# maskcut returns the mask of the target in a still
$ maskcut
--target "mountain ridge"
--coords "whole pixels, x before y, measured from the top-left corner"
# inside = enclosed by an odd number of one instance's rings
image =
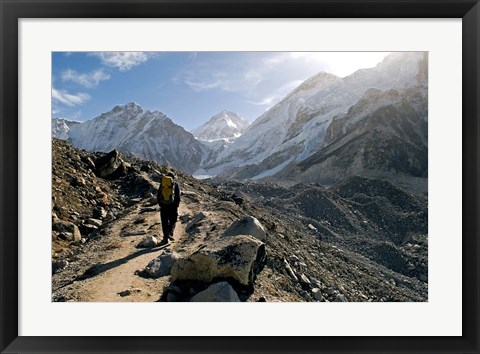
[[[174,123],[168,116],[161,112],[145,110],[133,101],[124,105],[119,105],[95,118],[72,128],[69,135],[69,140],[74,146],[91,151],[102,151],[106,152],[115,149],[164,164],[172,165],[189,173],[199,168],[205,148],[195,139],[193,135],[180,126]]]
[[[334,183],[342,173],[353,175],[377,176],[395,180],[395,173],[400,172],[403,185],[408,187],[408,178],[418,187],[417,178],[425,178],[422,188],[426,188],[428,141],[428,53],[392,53],[374,68],[358,70],[344,79],[324,71],[312,76],[295,88],[278,103],[260,116],[251,124],[238,130],[235,120],[244,121],[235,113],[224,110],[196,129],[189,133],[161,112],[145,111],[135,103],[120,105],[92,120],[71,128],[69,140],[76,146],[91,150],[107,151],[114,148],[178,168],[195,175],[257,180],[266,178],[300,182]],[[384,149],[393,146],[401,156],[415,160],[411,164],[414,168],[401,167],[402,162]],[[370,150],[379,148],[375,154],[370,153],[369,158],[360,158],[356,149],[364,149],[367,145]],[[326,157],[341,151],[333,148],[343,138],[343,155],[330,160]],[[377,138],[383,142],[383,146],[376,146],[369,128],[376,129]],[[342,158],[352,163],[351,168],[346,169],[337,164]],[[403,125],[403,129],[414,130],[399,137],[400,131],[392,125]],[[385,117],[372,119],[373,112]],[[318,165],[314,171],[312,163],[316,161]],[[389,120],[389,113],[398,118]],[[410,148],[406,149],[401,148],[402,142]],[[416,159],[415,152],[422,156]],[[372,158],[379,160],[374,164]],[[85,129],[90,124],[92,129]]]

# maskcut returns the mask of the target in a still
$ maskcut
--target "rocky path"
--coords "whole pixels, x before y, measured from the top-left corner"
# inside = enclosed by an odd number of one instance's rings
[[[158,301],[161,289],[169,283],[167,277],[156,279],[145,279],[135,274],[137,270],[143,269],[150,261],[158,256],[166,249],[176,249],[178,243],[185,237],[185,226],[178,220],[174,235],[174,239],[169,245],[150,248],[136,248],[137,244],[147,235],[154,236],[161,241],[162,236],[159,212],[157,206],[145,206],[145,203],[140,203],[121,218],[111,223],[105,231],[106,235],[103,240],[99,240],[95,247],[87,247],[78,263],[89,262],[85,264],[78,264],[80,272],[73,276],[75,280],[61,289],[69,300],[71,294],[75,294],[74,301],[102,302],[139,302]],[[188,206],[182,203],[179,209],[179,216],[185,215],[191,212]],[[88,264],[90,265],[86,270],[80,271]]]

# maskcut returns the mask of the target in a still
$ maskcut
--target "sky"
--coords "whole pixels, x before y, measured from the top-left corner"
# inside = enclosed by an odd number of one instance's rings
[[[322,71],[345,77],[362,68],[375,67],[388,53],[383,52],[52,52],[52,117],[66,118],[71,120],[84,121],[92,119],[120,104],[136,102],[146,110],[163,112],[175,122],[189,131],[201,125],[222,110],[230,110],[252,122],[306,79]]]

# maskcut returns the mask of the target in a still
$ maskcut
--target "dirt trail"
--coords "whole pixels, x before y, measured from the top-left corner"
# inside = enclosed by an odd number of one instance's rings
[[[162,236],[158,207],[153,208],[149,211],[141,213],[143,207],[139,205],[135,210],[113,223],[108,230],[112,242],[108,248],[114,248],[107,252],[101,266],[102,271],[97,275],[79,282],[78,296],[79,301],[100,302],[134,302],[157,301],[162,288],[168,284],[168,277],[157,279],[145,279],[135,274],[136,270],[141,270],[153,259],[159,255],[166,249],[174,249],[179,240],[185,236],[185,226],[178,220],[174,233],[174,239],[169,245],[147,249],[139,249],[135,247],[145,235],[129,235],[144,231],[149,235],[154,235],[160,240]],[[179,216],[190,213],[187,207],[183,202],[179,209]]]

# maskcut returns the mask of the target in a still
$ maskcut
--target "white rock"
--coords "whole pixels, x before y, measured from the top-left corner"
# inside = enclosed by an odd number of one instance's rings
[[[227,228],[222,236],[225,236],[250,235],[264,242],[266,238],[266,233],[265,229],[261,223],[255,218],[251,216],[248,216],[244,218],[235,222]]]
[[[298,282],[298,278],[295,274],[289,263],[284,259],[284,263],[287,274],[296,282]]]
[[[310,285],[311,285],[311,283],[307,276],[306,275],[302,273],[300,277],[300,281],[305,284]]]
[[[171,272],[173,281],[182,280],[191,280],[209,283],[218,278],[237,280],[241,285],[251,286],[266,260],[266,253],[264,244],[260,241],[253,237],[248,235],[241,235],[236,237],[221,238],[200,247],[190,255],[185,258],[179,259],[173,266]]]
[[[140,248],[150,248],[154,247],[158,244],[158,240],[153,236],[147,236],[142,239],[142,241],[135,247]]]
[[[190,302],[241,302],[236,292],[228,282],[223,281],[223,282],[216,283],[211,285],[205,290],[197,294],[191,298]]]
[[[153,278],[157,278],[165,276],[170,274],[172,267],[179,258],[179,256],[176,252],[164,251],[161,255],[149,262],[149,263],[143,272],[147,275]]]
[[[99,227],[101,226],[103,222],[99,219],[90,218],[85,221],[86,226],[87,225],[91,225]]]

